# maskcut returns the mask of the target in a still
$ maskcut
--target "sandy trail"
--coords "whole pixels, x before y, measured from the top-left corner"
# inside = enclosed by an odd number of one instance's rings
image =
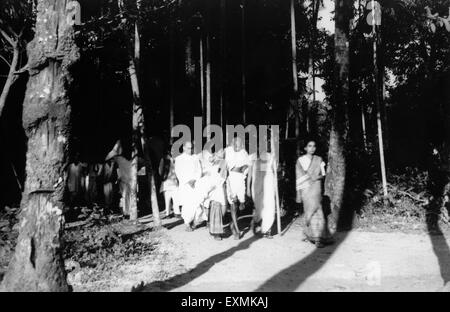
[[[284,236],[271,239],[259,239],[248,232],[239,242],[230,238],[218,242],[212,239],[204,227],[190,233],[185,232],[183,225],[178,225],[165,232],[169,239],[183,256],[179,260],[185,269],[162,281],[149,282],[141,289],[145,291],[439,291],[450,279],[450,238],[443,236],[430,236],[426,234],[378,233],[354,231],[345,233],[339,233],[335,244],[318,250],[309,243],[302,241],[302,229],[298,219]]]

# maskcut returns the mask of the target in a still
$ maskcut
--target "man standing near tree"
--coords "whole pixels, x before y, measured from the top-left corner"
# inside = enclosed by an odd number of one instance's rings
[[[187,231],[193,231],[193,222],[195,218],[197,210],[195,205],[190,204],[195,194],[194,188],[196,183],[201,177],[201,166],[198,157],[192,154],[192,149],[193,147],[192,142],[187,141],[183,145],[183,153],[175,158],[175,173],[179,181],[179,185],[177,197],[179,205],[183,207],[181,212]]]

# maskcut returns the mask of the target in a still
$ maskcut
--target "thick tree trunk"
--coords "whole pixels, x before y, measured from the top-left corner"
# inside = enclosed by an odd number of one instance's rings
[[[16,80],[17,76],[15,72],[17,71],[18,62],[19,62],[20,49],[18,45],[18,42],[13,42],[13,58],[10,65],[10,69],[0,97],[0,117],[2,116],[3,110],[6,104],[6,101],[12,86]]]
[[[26,168],[27,176],[23,198],[18,241],[15,252],[4,280],[3,287],[10,291],[69,291],[68,287],[62,254],[60,236],[63,226],[62,212],[64,207],[63,196],[67,174],[65,169],[68,161],[71,109],[69,89],[73,81],[69,68],[79,59],[79,52],[75,44],[73,27],[66,23],[66,6],[68,1],[56,0],[39,0],[37,7],[37,18],[35,38],[28,46],[29,59],[28,64],[30,75],[25,96],[23,112],[23,125],[28,137],[28,144]]]
[[[329,197],[332,218],[330,224],[331,229],[335,230],[342,213],[346,181],[346,157],[345,152],[348,128],[347,107],[348,103],[349,83],[349,32],[350,18],[352,10],[352,1],[348,0],[337,0],[335,3],[335,85],[332,117],[328,159],[329,164],[325,184],[325,195]]]

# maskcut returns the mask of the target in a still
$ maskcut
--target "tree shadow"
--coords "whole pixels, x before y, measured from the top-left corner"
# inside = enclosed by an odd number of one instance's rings
[[[182,219],[176,219],[175,221],[168,223],[167,223],[162,226],[167,229],[168,230],[169,230],[185,223],[184,222]]]
[[[245,240],[240,243],[236,246],[225,251],[210,257],[200,263],[194,268],[185,273],[180,274],[173,277],[167,280],[163,281],[157,281],[147,284],[142,284],[136,287],[133,287],[131,291],[134,292],[140,291],[144,292],[159,291],[163,292],[172,290],[178,288],[187,284],[206,273],[216,264],[234,255],[236,252],[247,249],[249,248],[251,244],[258,240],[258,237],[252,236]]]
[[[433,251],[439,263],[440,273],[443,280],[444,286],[450,282],[450,249],[443,232],[437,222],[438,216],[434,217],[435,216],[427,218],[427,228],[429,237],[432,244]]]
[[[443,286],[450,282],[450,248],[447,242],[444,234],[439,224],[440,214],[439,209],[430,209],[427,215],[426,220],[428,235],[430,239],[432,246],[433,251],[438,261],[439,265],[440,273],[443,280]],[[435,207],[439,207],[437,204]]]
[[[341,209],[336,221],[337,231],[334,235],[334,240],[333,244],[320,248],[315,249],[311,254],[276,274],[259,286],[255,291],[282,291],[286,292],[290,291],[294,291],[308,278],[320,269],[331,257],[348,236],[353,226],[353,220],[355,212],[361,207],[364,199],[363,191],[369,183],[367,171],[368,167],[359,162],[352,168],[348,168],[346,175],[347,184],[345,188],[343,209]],[[324,195],[322,199],[322,209],[329,220],[331,215],[330,198]]]
[[[444,198],[450,196],[448,188],[450,179],[447,172],[441,163],[441,159],[437,155],[433,155],[430,160],[428,171],[429,174],[428,189],[432,197],[430,202],[426,208],[426,224],[429,238],[432,244],[433,251],[439,263],[440,273],[444,283],[444,286],[450,282],[450,249],[443,232],[439,224],[439,220],[441,216],[441,207],[445,206],[448,212],[448,202],[443,202]]]
[[[271,291],[290,292],[295,291],[304,281],[320,269],[325,264],[338,248],[340,245],[346,238],[349,232],[341,232],[336,235],[334,244],[328,246],[324,248],[319,248],[313,251],[311,254],[292,265],[281,271],[266,281],[256,289],[253,291],[258,292],[266,292]]]

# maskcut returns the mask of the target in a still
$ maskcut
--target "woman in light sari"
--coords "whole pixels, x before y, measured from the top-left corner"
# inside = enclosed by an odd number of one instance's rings
[[[303,203],[305,226],[305,232],[306,238],[318,247],[323,247],[323,245],[332,242],[331,236],[328,229],[322,206],[322,180],[325,175],[325,164],[321,157],[315,155],[316,147],[316,142],[310,139],[305,147],[306,154],[298,158],[296,165],[296,179],[297,203]]]

